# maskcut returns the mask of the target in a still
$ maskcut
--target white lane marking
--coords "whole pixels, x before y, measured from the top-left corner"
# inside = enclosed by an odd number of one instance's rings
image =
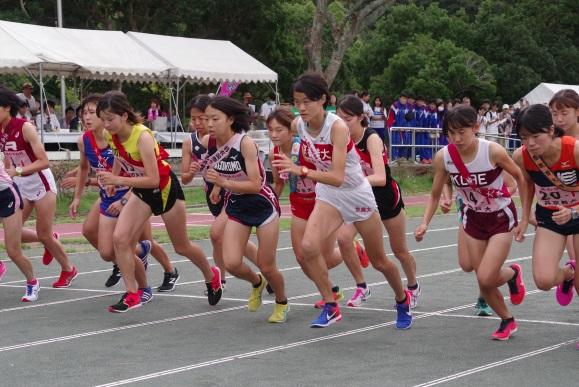
[[[127,379],[116,381],[106,384],[99,385],[96,387],[110,387],[117,386],[158,378],[164,376],[188,371],[213,365],[250,357],[254,357],[260,355],[303,346],[310,344],[353,335],[378,329],[396,324],[394,320],[386,323],[373,325],[311,339],[285,344],[280,346],[272,347],[225,357],[205,362],[193,364],[177,368],[162,371]],[[448,308],[432,313],[427,313],[413,318],[415,320],[433,316],[439,313],[445,313],[470,307],[473,305],[471,304]]]
[[[87,332],[65,336],[42,340],[3,347],[0,347],[0,352],[5,352],[47,344],[94,336],[102,334],[111,333],[122,331],[129,329],[137,328],[184,320],[197,317],[212,315],[245,308],[247,307],[244,305],[229,308],[181,316],[159,320],[140,323],[119,327]]]
[[[517,323],[521,323],[542,324],[551,325],[570,326],[572,327],[579,326],[579,323],[562,322],[558,321],[544,320],[538,320],[524,319],[516,318]],[[448,317],[478,319],[483,319],[500,320],[500,317],[482,317],[474,315],[449,314],[448,314],[440,314],[437,316],[444,317]],[[413,313],[417,313],[415,310]]]
[[[14,311],[43,306],[57,305],[62,303],[80,301],[97,297],[90,296],[66,300],[20,307],[16,307],[0,310],[0,313],[10,311]],[[41,289],[45,290],[68,291],[81,291],[107,293],[106,295],[115,294],[121,294],[123,291],[118,291],[101,289],[67,288],[57,289],[48,287]],[[463,269],[457,268],[437,272],[424,274],[417,276],[417,279],[426,278],[461,272]],[[206,296],[172,294],[164,293],[155,293],[155,295],[161,296],[191,298],[205,299]],[[318,296],[319,293],[315,292],[296,296],[288,297],[288,300],[295,300]],[[21,287],[13,283],[22,281],[14,281],[12,282],[0,283],[0,287]],[[509,259],[505,262],[511,262],[527,260],[531,258],[530,256]],[[387,284],[387,281],[379,281],[381,282],[370,283],[366,286],[370,287],[383,285]],[[205,280],[197,280],[176,284],[181,285],[201,283]],[[248,300],[236,298],[228,298],[222,297],[223,300],[245,302]],[[301,269],[299,266],[281,269],[279,271],[285,271]],[[351,287],[343,287],[342,290],[352,290],[357,287],[353,286]],[[272,302],[264,300],[265,305]],[[225,278],[233,278],[231,275]],[[401,279],[405,281],[406,277]]]
[[[579,338],[579,337],[574,339],[565,341],[554,345],[542,348],[515,356],[481,366],[473,368],[441,378],[424,383],[413,386],[415,387],[427,387],[436,385],[447,382],[467,376],[484,371],[518,361],[522,360],[555,350],[567,345],[574,344]]]

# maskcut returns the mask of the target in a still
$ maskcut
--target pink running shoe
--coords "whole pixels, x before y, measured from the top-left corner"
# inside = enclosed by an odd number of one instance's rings
[[[515,278],[510,280],[507,282],[509,289],[511,303],[514,305],[518,305],[522,303],[525,296],[526,290],[525,285],[523,281],[523,276],[522,269],[520,265],[516,263],[510,266],[515,272]]]
[[[565,281],[557,286],[556,293],[556,299],[560,306],[566,306],[570,304],[574,296],[574,276],[569,280]],[[576,266],[576,260],[569,260],[565,265],[570,266],[575,270]]]
[[[6,266],[1,260],[0,262],[0,280],[2,280],[2,279],[5,274],[7,270]]]
[[[45,265],[49,265],[52,261],[54,257],[52,255],[45,247],[44,252],[42,258],[42,263]],[[57,240],[59,240],[59,234],[55,232],[53,232],[53,237]]]
[[[502,320],[500,325],[497,331],[492,334],[492,339],[494,340],[505,341],[509,339],[512,334],[516,332],[518,328],[516,323],[514,319],[508,320]]]

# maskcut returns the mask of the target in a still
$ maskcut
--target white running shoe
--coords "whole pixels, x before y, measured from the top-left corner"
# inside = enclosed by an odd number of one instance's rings
[[[24,296],[22,297],[21,301],[24,302],[32,302],[37,300],[40,287],[39,281],[37,280],[35,285],[26,284],[26,292]]]
[[[365,288],[357,287],[353,294],[353,295],[349,301],[348,299],[347,306],[354,307],[358,307],[369,298],[371,293],[369,288]]]
[[[410,308],[413,309],[417,307],[418,303],[418,299],[421,293],[421,288],[419,283],[417,282],[418,287],[416,289],[412,290],[413,289],[408,289],[409,292],[411,296],[410,303]]]

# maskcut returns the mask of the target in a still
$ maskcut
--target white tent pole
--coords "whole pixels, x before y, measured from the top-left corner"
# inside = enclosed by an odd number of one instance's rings
[[[178,125],[179,119],[179,98],[180,84],[180,80],[178,77],[177,81],[175,107],[175,132],[174,141],[172,145],[172,149],[176,149],[176,139],[177,135],[176,133]]]
[[[40,130],[41,136],[41,141],[44,145],[44,127],[43,123],[44,115],[44,103],[45,99],[44,88],[43,78],[42,67],[42,63],[40,63],[39,66],[39,75],[40,97],[40,128],[37,128]]]
[[[65,77],[61,75],[60,79],[60,83],[61,105],[61,111],[63,119],[64,120],[66,108],[66,86]],[[59,28],[63,28],[63,23],[62,4],[62,0],[57,0],[57,19]]]

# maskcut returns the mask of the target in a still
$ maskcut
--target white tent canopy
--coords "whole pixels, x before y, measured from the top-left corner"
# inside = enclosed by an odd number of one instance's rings
[[[127,35],[158,56],[171,67],[171,77],[197,83],[219,83],[224,81],[249,83],[254,82],[277,82],[277,74],[257,60],[229,41],[198,39],[148,34],[128,31]]]
[[[138,81],[165,81],[170,68],[154,54],[144,49],[132,39],[120,31],[89,30],[69,29],[0,21],[0,42],[3,48],[0,58],[0,72],[24,74],[37,71],[39,65],[42,65],[42,71],[47,75],[60,75],[78,77],[85,79],[119,80]]]
[[[524,97],[530,104],[548,104],[553,95],[559,91],[565,89],[572,89],[579,93],[579,85],[568,85],[548,83],[542,83],[537,86]]]

